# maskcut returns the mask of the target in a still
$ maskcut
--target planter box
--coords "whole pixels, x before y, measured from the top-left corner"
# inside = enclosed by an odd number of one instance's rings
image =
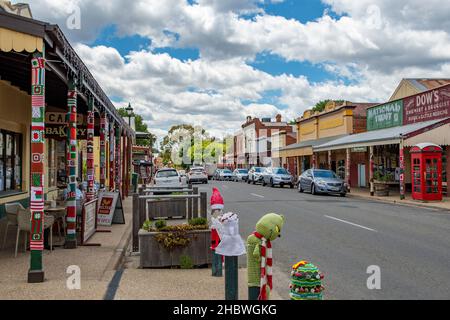
[[[175,267],[180,266],[180,258],[183,256],[189,256],[192,260],[194,266],[201,266],[213,263],[212,262],[212,253],[210,249],[211,237],[211,231],[207,230],[191,231],[187,232],[187,237],[192,239],[187,247],[170,250],[166,248],[156,240],[155,236],[161,233],[157,232],[148,232],[141,229],[139,233],[140,263],[140,268],[158,268]]]
[[[375,190],[375,194],[378,196],[389,196],[390,191],[390,187],[389,184],[385,183],[383,183],[375,182],[374,184]]]
[[[169,200],[159,200],[149,201],[147,205],[148,207],[148,215],[150,220],[153,220],[163,218],[173,218],[178,217],[186,219],[187,215],[187,201],[184,199],[171,199]]]

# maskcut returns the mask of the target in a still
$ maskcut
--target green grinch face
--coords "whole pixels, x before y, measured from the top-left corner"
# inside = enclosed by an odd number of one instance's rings
[[[272,213],[266,215],[260,219],[256,226],[256,231],[262,235],[268,240],[272,241],[281,236],[281,231],[283,227],[284,223],[284,216]]]

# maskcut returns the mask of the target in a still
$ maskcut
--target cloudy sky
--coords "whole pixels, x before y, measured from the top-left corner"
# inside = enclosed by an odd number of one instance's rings
[[[137,112],[144,116],[152,132],[161,136],[174,124],[187,123],[205,126],[208,131],[217,136],[236,131],[247,116],[273,117],[279,112],[290,121],[322,99],[342,99],[360,102],[383,102],[388,99],[401,79],[409,77],[450,77],[450,1],[426,0],[184,0],[112,0],[104,1],[82,0],[29,0],[35,18],[59,24],[77,51],[116,106],[123,107],[130,101]],[[67,21],[80,8],[80,29],[68,29]]]

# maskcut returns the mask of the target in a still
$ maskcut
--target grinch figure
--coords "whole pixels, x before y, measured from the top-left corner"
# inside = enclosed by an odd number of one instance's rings
[[[272,279],[272,246],[271,242],[281,236],[281,231],[284,224],[284,216],[272,213],[266,215],[259,220],[256,226],[256,231],[247,238],[247,260],[248,276],[249,300],[268,300],[270,296],[270,293],[273,288]]]

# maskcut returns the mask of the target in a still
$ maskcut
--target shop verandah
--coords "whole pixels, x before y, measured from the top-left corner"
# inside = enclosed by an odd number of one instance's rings
[[[42,255],[44,248],[44,229],[52,220],[49,213],[52,206],[48,201],[58,199],[62,201],[65,232],[64,248],[76,249],[78,240],[79,205],[77,191],[80,183],[84,181],[86,186],[85,197],[86,203],[95,200],[99,190],[119,191],[122,197],[126,196],[130,187],[131,149],[134,139],[134,132],[120,116],[111,102],[65,38],[58,26],[2,12],[0,16],[0,201],[0,219],[7,220],[15,227],[20,223],[18,205],[10,207],[17,203],[28,209],[27,213],[32,222],[22,230],[30,230],[29,244],[31,251],[29,282],[41,282],[45,279]],[[50,224],[48,231],[54,229]]]
[[[367,188],[367,192],[373,195],[383,193],[377,187],[392,191],[402,199],[406,198],[413,190],[414,181],[413,177],[426,179],[427,186],[425,191],[431,194],[443,191],[448,195],[447,186],[450,173],[449,167],[450,141],[450,118],[430,121],[357,134],[340,138],[313,148],[317,158],[328,158],[327,166],[322,163],[321,167],[332,169],[336,159],[341,159],[337,171],[346,182],[351,189],[358,188]],[[440,149],[438,158],[442,163],[442,171],[438,171],[436,166],[427,162],[427,167],[424,167],[425,172],[421,172],[412,162],[411,148],[424,143],[433,144]],[[346,161],[341,161],[344,153]],[[437,186],[442,183],[442,190]]]

